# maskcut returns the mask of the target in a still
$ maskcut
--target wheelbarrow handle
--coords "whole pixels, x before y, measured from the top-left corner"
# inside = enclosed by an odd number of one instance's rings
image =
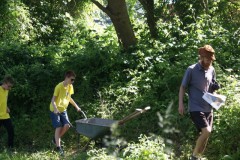
[[[70,119],[68,119],[65,117],[60,113],[57,114],[62,118],[67,121],[67,122],[70,126],[71,127],[75,129],[76,129],[69,120]]]
[[[151,108],[152,107],[148,106],[143,109],[136,109],[135,112],[134,112],[131,114],[127,116],[118,122],[119,125],[121,125],[130,120],[145,112]]]
[[[87,117],[85,113],[84,113],[85,112],[81,110],[82,115],[83,114],[85,120],[86,118],[87,120]]]

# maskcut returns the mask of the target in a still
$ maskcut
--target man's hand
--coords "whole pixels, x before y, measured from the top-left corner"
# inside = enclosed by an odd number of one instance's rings
[[[184,115],[184,106],[181,102],[181,104],[179,104],[178,111],[180,115]]]

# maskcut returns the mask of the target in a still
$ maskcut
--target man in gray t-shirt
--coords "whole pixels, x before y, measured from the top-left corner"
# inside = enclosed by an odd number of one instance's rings
[[[206,45],[203,47],[199,48],[199,62],[188,67],[185,73],[180,87],[179,96],[179,106],[178,110],[181,115],[185,114],[184,113],[184,107],[183,100],[186,89],[188,90],[189,99],[188,106],[188,111],[190,112],[191,118],[193,122],[201,134],[200,135],[197,140],[196,145],[193,151],[192,157],[189,159],[193,160],[197,160],[199,156],[203,153],[207,143],[209,137],[212,130],[213,115],[212,108],[202,97],[205,92],[213,93],[217,89],[219,88],[216,82],[216,76],[214,68],[211,63],[215,60],[214,49],[210,45]]]

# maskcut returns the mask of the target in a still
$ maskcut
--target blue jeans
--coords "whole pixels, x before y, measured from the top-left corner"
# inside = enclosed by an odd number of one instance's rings
[[[64,112],[57,114],[53,113],[55,112],[50,112],[50,115],[52,122],[53,127],[56,128],[62,127],[67,124],[69,124],[69,120],[67,112],[68,111],[64,111]]]

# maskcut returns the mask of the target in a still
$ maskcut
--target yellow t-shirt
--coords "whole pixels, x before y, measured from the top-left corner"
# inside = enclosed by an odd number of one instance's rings
[[[10,117],[9,113],[7,113],[7,104],[8,94],[8,90],[4,90],[0,85],[0,119],[9,119]]]
[[[54,96],[56,97],[55,100],[56,105],[58,110],[60,111],[58,112],[62,112],[66,110],[69,104],[70,99],[72,94],[74,94],[74,93],[73,85],[71,84],[66,86],[66,87],[62,84],[64,83],[63,82],[59,83],[55,88],[53,97]],[[50,103],[50,111],[52,111],[53,113],[54,109],[52,103]]]

